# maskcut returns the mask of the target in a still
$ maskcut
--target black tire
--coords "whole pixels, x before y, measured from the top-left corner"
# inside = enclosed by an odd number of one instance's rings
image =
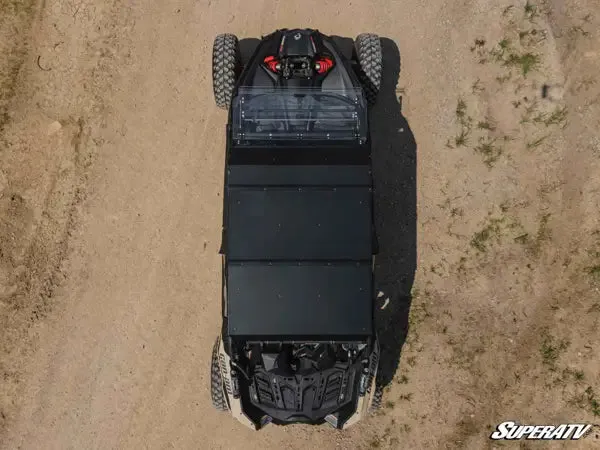
[[[374,105],[381,86],[383,70],[383,59],[381,43],[377,35],[370,33],[364,33],[357,36],[355,40],[355,46],[356,58],[360,66],[359,77],[363,86],[366,98],[369,105]]]
[[[370,413],[374,413],[379,410],[382,406],[383,402],[383,388],[380,384],[375,384],[375,389],[370,407],[369,411]]]
[[[227,411],[229,408],[224,393],[222,376],[219,365],[219,339],[217,339],[213,348],[211,363],[211,397],[213,405],[218,411]]]
[[[224,109],[228,109],[231,103],[232,96],[236,81],[241,69],[241,62],[238,38],[232,34],[220,34],[215,38],[213,46],[213,58],[212,67],[214,98],[217,106]]]

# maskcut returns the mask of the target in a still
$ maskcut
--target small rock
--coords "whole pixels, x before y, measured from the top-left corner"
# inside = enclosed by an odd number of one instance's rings
[[[61,123],[57,121],[54,121],[48,126],[47,133],[49,136],[54,134],[58,132],[62,127]]]

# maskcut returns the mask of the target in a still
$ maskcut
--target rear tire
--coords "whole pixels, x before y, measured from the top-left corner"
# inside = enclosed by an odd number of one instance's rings
[[[212,65],[213,87],[215,102],[217,106],[224,109],[228,109],[230,105],[234,88],[239,74],[241,70],[241,62],[238,38],[232,34],[220,34],[215,38],[213,46],[213,58]]]
[[[366,98],[369,105],[374,105],[381,86],[383,70],[382,51],[380,39],[376,34],[368,33],[364,33],[357,36],[355,40],[355,46],[356,58],[360,66],[359,77],[363,86]]]
[[[383,387],[378,384],[376,384],[375,389],[369,411],[372,414],[379,410],[382,406],[383,398]]]
[[[211,368],[211,397],[213,405],[218,411],[226,411],[229,409],[224,393],[222,376],[219,365],[219,347],[220,339],[218,338],[215,343],[212,351]]]

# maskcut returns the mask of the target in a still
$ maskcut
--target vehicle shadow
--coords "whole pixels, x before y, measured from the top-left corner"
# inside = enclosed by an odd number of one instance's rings
[[[375,317],[381,352],[377,381],[379,386],[386,386],[392,381],[400,362],[401,351],[408,332],[411,292],[416,270],[416,221],[417,217],[416,190],[416,141],[408,123],[401,110],[401,101],[396,90],[401,64],[399,49],[393,40],[381,37],[383,57],[383,71],[382,84],[376,103],[370,113],[370,122],[375,193],[375,218],[379,248],[375,268],[376,290],[384,294],[376,302]],[[353,58],[354,39],[332,35],[337,47],[346,58]]]
[[[401,65],[399,48],[391,39],[381,38],[383,57],[383,80],[376,104],[372,109],[370,117],[375,191],[375,218],[379,247],[375,268],[376,289],[384,294],[377,299],[375,319],[381,348],[381,353],[377,383],[383,387],[392,381],[400,362],[401,351],[408,332],[411,292],[416,270],[416,222],[417,218],[416,187],[416,141],[408,123],[401,110],[401,101],[396,90]]]

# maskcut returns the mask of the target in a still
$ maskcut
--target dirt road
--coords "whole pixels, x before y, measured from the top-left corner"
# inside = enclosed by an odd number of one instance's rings
[[[158,2],[146,1],[46,0],[22,10],[11,1],[0,2],[5,12],[1,38],[15,39],[3,78],[2,153],[1,304],[3,331],[0,442],[5,449],[158,448],[485,448],[494,425],[509,418],[538,423],[598,421],[600,394],[600,293],[600,172],[599,7],[594,1],[539,2],[478,0],[332,1],[215,0]],[[380,105],[373,112],[376,175],[383,249],[380,286],[391,302],[380,313],[389,365],[384,412],[343,433],[326,428],[270,427],[256,434],[211,409],[208,388],[209,354],[220,324],[220,232],[225,113],[214,107],[210,71],[212,39],[220,31],[253,38],[279,27],[316,27],[327,33],[351,37],[371,31],[385,38],[387,80]],[[596,443],[591,435],[579,448]]]

